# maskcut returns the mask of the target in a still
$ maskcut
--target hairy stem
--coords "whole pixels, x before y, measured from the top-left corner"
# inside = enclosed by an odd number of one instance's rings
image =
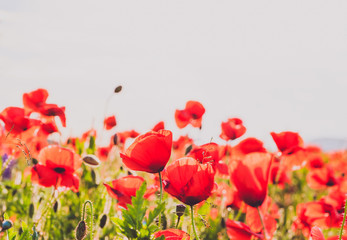
[[[266,231],[264,223],[261,215],[259,207],[257,207],[258,212],[261,223],[263,228],[264,234],[264,239],[266,239]]]
[[[193,229],[195,235],[195,239],[198,240],[199,240],[199,238],[196,231],[194,221],[193,206],[191,206],[191,221]]]

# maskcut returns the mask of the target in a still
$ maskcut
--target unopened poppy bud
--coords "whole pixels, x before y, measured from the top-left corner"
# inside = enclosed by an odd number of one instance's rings
[[[32,202],[29,207],[29,217],[32,218],[34,214],[34,205]]]
[[[160,225],[159,227],[164,230],[167,229],[167,219],[165,214],[161,214],[161,227]],[[159,219],[160,215],[159,217],[157,217],[155,221],[158,226],[159,224]]]
[[[186,208],[186,206],[182,204],[180,204],[176,206],[176,215],[179,217],[183,216]]]
[[[56,201],[53,207],[54,212],[56,213],[58,209],[58,201]]]
[[[186,155],[191,151],[193,146],[191,145],[190,145],[186,148],[185,152],[185,156]]]
[[[116,87],[114,91],[116,93],[117,93],[121,92],[122,88],[122,86],[120,85]]]
[[[85,237],[87,233],[87,228],[86,224],[84,220],[83,220],[81,221],[80,221],[76,229],[76,239],[79,240],[83,240]]]
[[[105,226],[107,219],[107,215],[105,214],[101,217],[99,225],[101,229],[102,228]]]
[[[2,229],[0,230],[5,231],[9,229],[13,226],[13,224],[11,220],[5,220],[2,224]]]
[[[226,227],[226,223],[224,218],[221,218],[221,227],[224,228]]]
[[[89,154],[85,156],[84,155],[83,159],[82,159],[85,164],[92,167],[96,167],[100,165],[100,161],[95,155]]]

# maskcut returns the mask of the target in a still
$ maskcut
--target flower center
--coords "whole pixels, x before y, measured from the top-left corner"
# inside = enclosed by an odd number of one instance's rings
[[[64,173],[65,172],[65,168],[57,167],[53,169],[55,170],[54,171],[58,173]]]

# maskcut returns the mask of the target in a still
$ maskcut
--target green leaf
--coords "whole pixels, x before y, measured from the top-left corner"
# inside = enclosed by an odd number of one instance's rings
[[[77,138],[75,143],[76,149],[78,154],[81,155],[83,153],[84,147],[84,142],[82,142]]]
[[[89,146],[87,150],[87,154],[95,154],[96,145],[95,144],[95,137],[93,136],[91,136],[89,142]]]
[[[157,206],[153,211],[149,212],[149,214],[147,222],[147,226],[149,226],[154,220],[165,208],[166,203],[164,202],[163,202],[160,204],[159,202]]]

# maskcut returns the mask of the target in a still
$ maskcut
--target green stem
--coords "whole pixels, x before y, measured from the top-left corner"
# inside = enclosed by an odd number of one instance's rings
[[[237,214],[235,218],[233,219],[236,221],[238,221],[242,214],[243,204],[242,202],[240,208],[241,209],[239,209]]]
[[[93,240],[93,217],[94,219],[93,212],[93,205],[91,201],[90,200],[87,200],[84,202],[82,215],[82,220],[83,222],[85,218],[86,206],[89,203],[91,211],[90,222],[90,227],[89,225],[90,231],[90,239]]]
[[[193,230],[195,235],[195,239],[198,240],[199,240],[199,238],[196,231],[194,221],[193,206],[191,206],[191,219]]]
[[[345,208],[343,220],[342,225],[340,230],[339,239],[340,240],[342,239],[343,232],[346,218],[347,204],[347,199],[345,203]]]
[[[181,217],[179,215],[177,221],[176,226],[176,228],[177,230],[180,220]]]
[[[162,190],[163,192],[162,185],[162,179],[161,172],[159,172],[160,189],[160,205],[162,202]],[[159,217],[159,226],[160,230],[162,228],[161,223],[161,216],[162,216],[160,212]]]
[[[259,207],[257,207],[258,212],[261,223],[263,228],[264,234],[264,239],[266,239],[266,231],[264,223],[261,215]]]

